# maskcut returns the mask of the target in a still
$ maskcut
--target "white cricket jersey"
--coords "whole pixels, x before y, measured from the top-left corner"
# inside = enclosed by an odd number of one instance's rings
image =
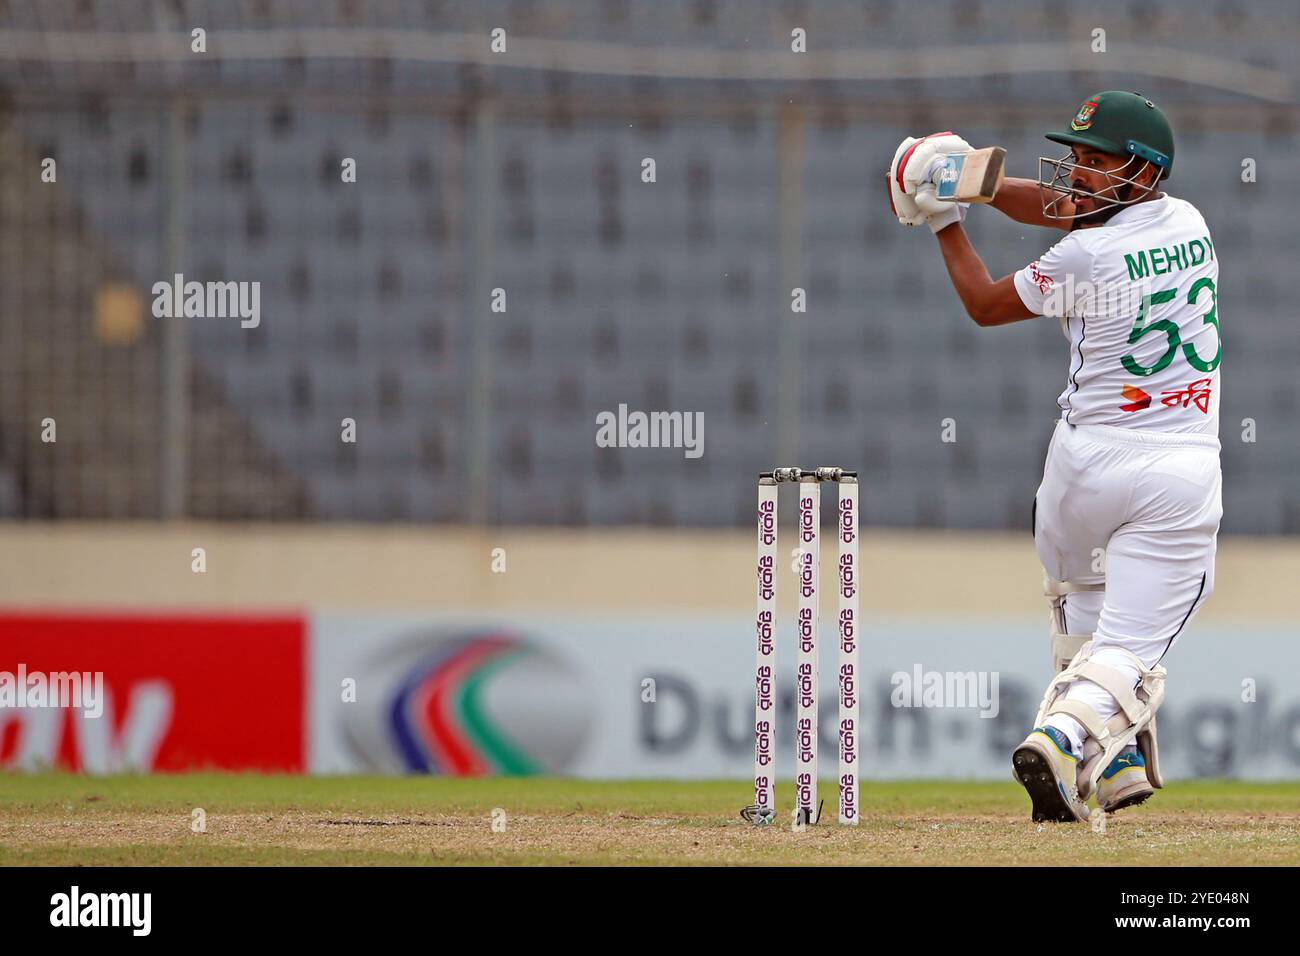
[[[1076,229],[1014,277],[1015,287],[1026,307],[1038,314],[1058,317],[1071,344],[1068,383],[1058,399],[1063,420],[1071,424],[1103,424],[1161,432],[1218,434],[1221,344],[1217,314],[1218,260],[1203,216],[1189,202],[1169,196],[1124,208],[1102,226]]]

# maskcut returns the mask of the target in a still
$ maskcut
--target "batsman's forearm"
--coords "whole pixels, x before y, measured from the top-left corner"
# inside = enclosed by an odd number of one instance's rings
[[[992,287],[992,278],[982,260],[974,249],[960,223],[955,223],[936,234],[950,278],[967,312],[981,326],[988,309],[988,304],[981,293]]]
[[[1068,229],[1071,222],[1049,219],[1043,215],[1041,194],[1038,181],[1007,177],[992,200],[991,205],[1015,221],[1030,225],[1045,226]],[[1073,204],[1069,199],[1063,199],[1060,204],[1060,214],[1067,215],[1073,213]]]

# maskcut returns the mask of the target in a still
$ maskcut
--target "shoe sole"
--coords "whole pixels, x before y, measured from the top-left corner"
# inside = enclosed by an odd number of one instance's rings
[[[1154,794],[1154,789],[1139,792],[1122,798],[1111,805],[1102,807],[1103,811],[1107,813],[1112,813],[1125,808],[1139,805],[1143,803]]]
[[[1018,781],[1024,786],[1032,801],[1032,818],[1034,822],[1078,822],[1045,757],[1034,748],[1025,746],[1016,750],[1013,755],[1013,771]]]

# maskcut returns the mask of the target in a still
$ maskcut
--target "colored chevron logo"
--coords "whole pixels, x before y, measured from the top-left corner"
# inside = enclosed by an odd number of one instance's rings
[[[533,653],[514,638],[492,635],[448,643],[408,671],[406,677],[398,686],[389,706],[389,726],[396,746],[408,772],[464,776],[480,776],[490,774],[525,775],[539,773],[539,767],[488,718],[482,699],[483,689],[496,672]]]
[[[1130,402],[1120,406],[1121,411],[1133,412],[1145,409],[1150,406],[1152,399],[1150,395],[1141,389],[1130,385],[1124,385],[1122,391],[1123,397]]]

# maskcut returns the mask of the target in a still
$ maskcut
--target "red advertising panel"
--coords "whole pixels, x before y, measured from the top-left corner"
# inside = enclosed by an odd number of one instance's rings
[[[0,613],[0,768],[54,767],[100,773],[212,769],[302,772],[305,768],[305,619],[301,616],[152,615]],[[76,707],[68,690],[77,688]]]

